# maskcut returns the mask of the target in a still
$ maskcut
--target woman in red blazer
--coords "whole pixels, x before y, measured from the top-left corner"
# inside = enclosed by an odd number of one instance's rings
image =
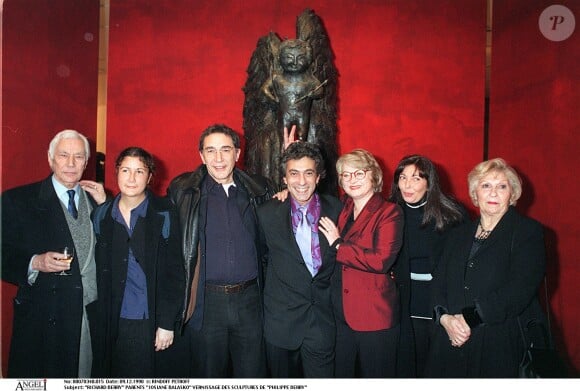
[[[362,149],[356,149],[339,158],[336,165],[340,185],[346,194],[343,208],[338,221],[338,228],[330,219],[320,218],[320,230],[337,251],[336,260],[338,264],[332,279],[332,293],[337,329],[335,373],[336,377],[366,377],[370,378],[395,377],[396,355],[399,334],[399,319],[400,305],[396,284],[390,273],[402,243],[403,217],[401,208],[397,205],[386,201],[380,194],[383,185],[382,171],[372,154]]]

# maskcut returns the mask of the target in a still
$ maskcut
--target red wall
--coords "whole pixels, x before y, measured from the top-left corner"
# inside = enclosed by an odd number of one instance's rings
[[[117,154],[128,145],[138,145],[154,153],[161,167],[155,189],[162,194],[171,178],[200,164],[197,149],[198,134],[211,123],[223,122],[241,131],[246,69],[258,38],[273,30],[283,37],[295,38],[295,18],[309,6],[325,21],[339,72],[339,153],[358,147],[369,149],[383,162],[388,180],[397,161],[408,153],[423,153],[437,162],[448,189],[469,207],[465,174],[484,157],[485,0],[440,0],[433,2],[418,0],[371,1],[323,0],[282,2],[267,0],[225,1],[162,0],[154,2],[126,0],[111,3],[109,61],[106,186],[116,192],[113,163]],[[577,100],[578,68],[566,52],[579,53],[577,34],[567,46],[575,45],[574,50],[536,49],[541,40],[520,30],[533,31],[522,19],[537,26],[537,9],[549,2],[518,0],[493,2],[498,31],[494,32],[492,111],[489,156],[502,155],[522,172],[527,184],[521,208],[544,223],[556,241],[548,243],[551,266],[556,264],[557,284],[551,285],[552,305],[564,354],[569,354],[576,368],[580,368],[577,328],[578,306],[569,301],[578,296],[576,283],[579,267],[572,263],[573,240],[578,235],[578,224],[570,220],[578,215],[558,206],[572,204],[576,180],[561,186],[561,172],[570,167],[569,156],[574,144],[572,106]],[[22,166],[14,170],[3,170],[3,175],[13,177],[11,185],[29,182],[47,174],[45,147],[54,131],[52,122],[61,121],[60,127],[82,127],[92,132],[96,115],[96,96],[85,102],[79,96],[67,102],[63,97],[37,108],[36,97],[52,78],[45,61],[8,62],[7,51],[29,46],[52,57],[72,49],[69,42],[52,40],[56,36],[69,39],[66,25],[71,19],[80,25],[93,22],[98,10],[94,1],[58,1],[73,13],[88,5],[90,17],[67,17],[55,15],[45,22],[49,0],[7,1],[4,7],[4,32],[9,22],[22,31],[32,13],[36,19],[24,44],[16,33],[4,36],[4,107],[8,104],[6,81],[10,78],[20,102],[4,108],[3,152],[6,157],[7,144],[19,154],[10,158]],[[51,129],[30,143],[7,139],[9,115],[13,126],[29,128],[28,122],[38,123],[36,134]],[[551,64],[552,86],[538,92],[552,91],[548,97],[537,95],[538,74],[546,69]],[[17,86],[42,71],[41,83],[33,83],[24,90]],[[96,87],[96,74],[85,81],[84,94],[90,95]],[[30,162],[40,153],[39,174],[30,175]],[[41,4],[40,8],[21,7],[10,15],[10,4]],[[11,308],[3,307],[3,330],[10,321]],[[70,111],[90,119],[90,124],[78,124]],[[20,155],[30,146],[39,149],[33,157]],[[525,106],[533,107],[533,120],[526,119]],[[561,187],[556,203],[548,191]],[[559,156],[544,165],[540,156]],[[96,59],[85,68],[95,71]],[[578,6],[568,5],[579,16]],[[561,121],[562,112],[571,120]],[[563,188],[568,193],[561,203]],[[7,344],[3,335],[3,352]]]
[[[2,159],[1,186],[2,190],[46,178],[50,172],[47,159],[48,143],[57,132],[64,129],[76,129],[89,137],[94,153],[96,136],[97,80],[98,72],[99,0],[7,0],[3,2],[2,23]],[[5,373],[11,331],[12,309],[12,299],[16,291],[14,286],[2,282],[2,329],[2,368]],[[84,177],[94,179],[95,161],[92,156]]]
[[[579,106],[580,96],[580,1],[562,0],[556,2],[567,7],[576,15],[576,31],[569,39],[557,42],[546,39],[538,29],[538,20],[543,10],[555,3],[551,1],[510,0],[494,3],[494,19],[490,114],[490,157],[501,156],[513,164],[524,179],[523,196],[517,207],[544,224],[548,256],[547,278],[553,318],[552,326],[557,344],[576,368],[580,370],[580,328],[577,323],[580,318],[579,293],[580,268],[578,264],[578,239],[580,235],[578,196],[579,185],[574,173],[580,166],[579,146],[577,133],[580,128]]]
[[[110,27],[107,145],[107,178],[113,178],[115,156],[128,145],[137,144],[151,151],[163,164],[164,171],[158,179],[157,190],[164,192],[169,180],[177,174],[195,167],[200,163],[197,148],[198,134],[211,123],[223,122],[241,131],[244,96],[241,89],[247,76],[246,69],[259,37],[273,31],[284,37],[294,38],[296,17],[307,7],[311,7],[323,20],[331,40],[339,73],[339,148],[342,153],[357,147],[368,148],[391,169],[405,153],[423,153],[445,166],[453,188],[461,199],[465,199],[465,172],[481,159],[484,88],[485,1],[471,1],[472,7],[465,7],[464,3],[452,0],[434,2],[418,1],[300,1],[284,2],[265,0],[205,2],[182,0],[156,2],[154,6],[144,6],[141,0],[127,0],[111,4]],[[117,185],[111,181],[107,184],[114,189]]]

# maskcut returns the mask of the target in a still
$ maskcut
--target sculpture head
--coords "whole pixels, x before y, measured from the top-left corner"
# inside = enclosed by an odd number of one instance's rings
[[[290,39],[283,41],[280,45],[279,60],[281,66],[285,72],[292,73],[301,73],[307,70],[312,62],[312,48],[308,42],[298,39]]]

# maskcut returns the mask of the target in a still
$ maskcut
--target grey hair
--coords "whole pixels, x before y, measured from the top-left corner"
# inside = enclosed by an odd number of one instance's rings
[[[86,161],[88,161],[90,154],[90,147],[88,139],[83,135],[75,130],[67,129],[61,131],[54,136],[49,145],[48,153],[50,160],[54,159],[56,147],[61,140],[66,139],[79,139],[83,141],[84,145]]]

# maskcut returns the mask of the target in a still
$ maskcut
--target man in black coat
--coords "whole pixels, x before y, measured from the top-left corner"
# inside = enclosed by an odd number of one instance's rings
[[[264,245],[259,241],[256,211],[257,206],[271,197],[274,190],[270,182],[260,177],[252,177],[234,166],[240,155],[240,138],[230,127],[219,124],[208,127],[202,134],[199,143],[199,153],[204,164],[194,171],[181,174],[170,183],[168,195],[177,207],[182,236],[182,246],[186,275],[182,321],[183,336],[176,336],[174,350],[180,356],[175,361],[190,364],[180,376],[222,378],[231,376],[256,378],[265,376],[266,372],[262,322],[262,281],[261,258]]]
[[[330,295],[330,278],[334,270],[336,253],[335,243],[329,244],[324,235],[318,232],[318,222],[321,216],[327,216],[336,223],[342,206],[337,198],[316,193],[316,188],[321,177],[324,173],[324,162],[316,146],[303,142],[291,143],[282,156],[282,173],[290,196],[283,202],[272,200],[259,208],[258,213],[261,231],[265,237],[267,248],[264,299],[265,324],[264,329],[268,365],[272,376],[278,378],[301,377],[326,378],[334,376],[334,365],[335,326]]]
[[[95,241],[89,214],[95,205],[107,200],[103,186],[95,182],[81,179],[89,158],[90,150],[87,138],[75,130],[64,130],[57,134],[50,143],[48,153],[48,162],[54,174],[42,181],[8,190],[2,194],[2,279],[19,287],[14,302],[14,319],[8,366],[8,376],[22,378],[57,378],[90,377],[92,361],[91,326],[92,311],[97,295],[95,275],[94,246]],[[64,246],[75,252],[71,263],[65,262],[63,252]]]

